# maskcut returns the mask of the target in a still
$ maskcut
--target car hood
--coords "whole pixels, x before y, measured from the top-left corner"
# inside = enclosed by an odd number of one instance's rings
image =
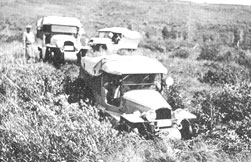
[[[65,41],[70,41],[74,43],[75,46],[76,44],[76,38],[74,36],[68,35],[54,35],[53,37],[52,35],[51,41],[51,45],[53,45],[59,48],[62,48],[64,44]]]
[[[160,93],[154,90],[132,90],[127,92],[123,95],[123,99],[126,101],[129,101],[133,103],[135,103],[130,105],[131,109],[135,104],[135,109],[140,109],[141,112],[151,110],[156,110],[160,108],[166,108],[171,109],[171,107],[167,102],[162,96]]]

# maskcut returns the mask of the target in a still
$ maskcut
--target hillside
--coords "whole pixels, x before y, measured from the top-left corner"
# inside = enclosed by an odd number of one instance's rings
[[[228,162],[250,161],[251,133],[251,96],[250,74],[251,70],[251,19],[251,7],[236,5],[210,5],[171,0],[88,0],[0,0],[0,161],[90,161],[95,162],[101,159],[106,162],[152,162],[207,161]],[[167,68],[176,83],[166,92],[165,97],[173,109],[182,108],[188,109],[197,115],[197,119],[193,123],[196,132],[192,140],[180,141],[162,140],[158,139],[146,140],[133,133],[120,133],[112,127],[109,121],[100,117],[95,106],[91,106],[83,102],[69,104],[69,95],[77,96],[79,91],[77,79],[79,67],[75,65],[65,65],[58,69],[47,63],[40,62],[32,64],[25,63],[22,56],[23,50],[21,42],[24,27],[28,24],[32,24],[34,32],[36,21],[40,18],[48,15],[71,16],[79,18],[82,22],[88,38],[97,34],[96,30],[105,27],[116,26],[129,27],[140,32],[143,36],[139,49],[134,53],[159,59]]]
[[[28,0],[11,0],[13,1],[2,0],[0,6],[1,9],[0,14],[1,22],[2,38],[3,40],[5,35],[11,40],[8,36],[12,36],[14,35],[20,38],[20,33],[25,25],[29,23],[34,26],[37,19],[43,16],[51,15],[74,16],[80,19],[84,25],[87,35],[91,36],[95,35],[95,31],[100,28],[110,26],[125,26],[132,25],[133,29],[140,31],[142,33],[149,33],[150,37],[157,38],[155,39],[162,38],[161,31],[164,26],[175,33],[175,40],[179,42],[187,39],[191,42],[201,42],[209,40],[229,44],[233,43],[234,36],[239,34],[241,41],[241,45],[245,46],[249,46],[250,42],[250,6],[212,5],[198,4],[186,2],[157,0],[159,1],[134,1],[130,0],[122,1],[103,1],[95,0],[91,2],[78,0],[73,3],[68,1],[58,1],[42,0],[38,1]]]

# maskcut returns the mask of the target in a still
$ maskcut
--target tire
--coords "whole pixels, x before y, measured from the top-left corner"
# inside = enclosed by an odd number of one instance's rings
[[[125,131],[126,132],[130,132],[131,128],[129,126],[126,122],[125,120],[121,119],[120,119],[117,129],[122,132]]]
[[[63,55],[60,50],[61,49],[56,48],[54,49],[53,50],[54,54],[53,61],[53,65],[57,68],[61,67],[60,66],[60,64],[64,63],[64,59]]]
[[[86,87],[85,90],[85,101],[87,98],[87,103],[91,105],[92,106],[94,106],[96,102],[95,101],[94,93],[93,93],[92,89],[91,89],[88,87]]]
[[[49,63],[51,59],[51,53],[50,48],[46,48],[45,54],[45,58],[43,58],[43,61],[46,62],[48,61]]]
[[[38,57],[39,61],[43,60],[42,49],[40,48],[38,48],[39,56]]]
[[[189,121],[187,120],[182,120],[181,122],[182,128],[180,130],[180,134],[181,132],[182,139],[186,140],[191,139],[193,133],[191,125]]]
[[[75,103],[80,102],[80,100],[86,98],[84,97],[85,95],[84,96],[85,89],[85,85],[83,79],[77,78],[75,81],[71,82],[69,78],[68,82],[67,80],[64,88],[64,92],[68,95],[69,95],[68,100],[69,103]]]

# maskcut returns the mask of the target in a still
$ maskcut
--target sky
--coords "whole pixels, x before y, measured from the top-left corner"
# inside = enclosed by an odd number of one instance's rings
[[[246,5],[250,5],[251,7],[251,0],[184,0],[186,1],[190,1],[200,3],[204,3],[219,4],[235,4]]]

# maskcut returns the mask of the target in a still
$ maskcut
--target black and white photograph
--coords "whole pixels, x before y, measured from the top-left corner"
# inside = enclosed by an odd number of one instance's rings
[[[0,162],[251,162],[251,1],[247,0],[0,0]]]

